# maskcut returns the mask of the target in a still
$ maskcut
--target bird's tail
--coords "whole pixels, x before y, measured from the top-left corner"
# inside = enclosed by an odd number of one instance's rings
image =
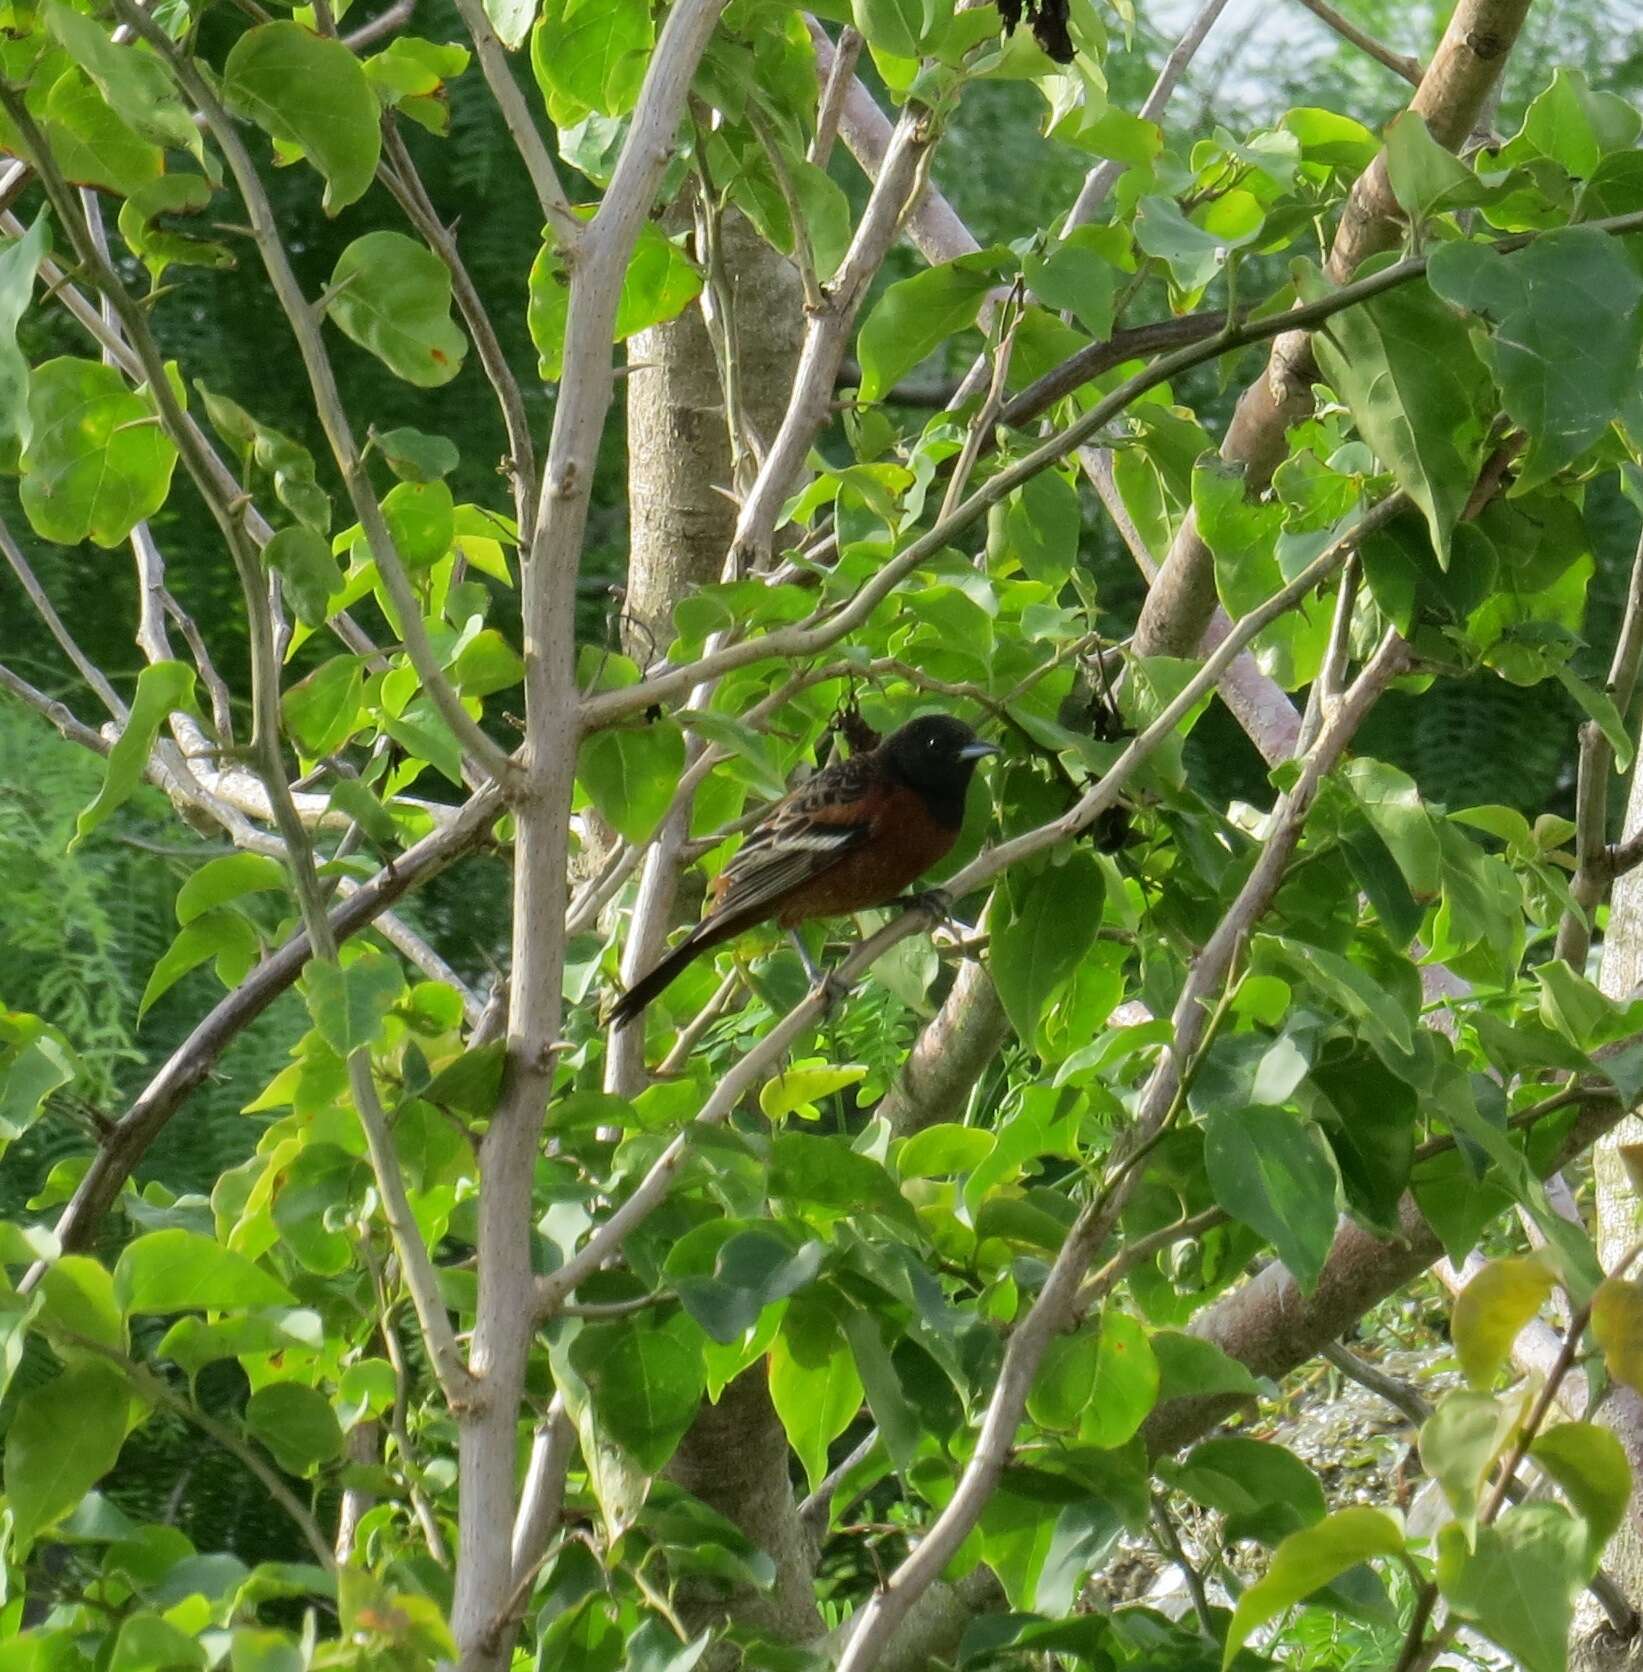
[[[695,958],[735,933],[738,925],[718,923],[709,918],[701,923],[618,999],[608,1014],[608,1025],[614,1029],[623,1028],[640,1015],[656,997],[676,979]]]

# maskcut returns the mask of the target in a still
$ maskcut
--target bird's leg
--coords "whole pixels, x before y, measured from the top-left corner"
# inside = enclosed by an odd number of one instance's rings
[[[822,992],[828,1010],[835,1008],[847,994],[848,988],[834,976],[831,971],[822,969],[811,957],[797,929],[789,929],[788,936],[804,967],[813,989]]]

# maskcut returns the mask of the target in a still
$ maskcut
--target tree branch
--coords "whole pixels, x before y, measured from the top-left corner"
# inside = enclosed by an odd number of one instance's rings
[[[974,1450],[950,1500],[909,1555],[853,1619],[837,1672],[869,1672],[879,1661],[905,1615],[937,1577],[975,1525],[1002,1477],[1036,1372],[1055,1337],[1075,1321],[1080,1285],[1091,1258],[1107,1239],[1141,1174],[1131,1163],[1158,1137],[1175,1107],[1183,1073],[1204,1039],[1212,1001],[1229,977],[1236,955],[1278,891],[1319,788],[1371,706],[1407,662],[1407,647],[1393,633],[1329,719],[1294,786],[1281,797],[1273,816],[1273,831],[1235,901],[1193,963],[1172,1015],[1173,1038],[1140,1096],[1132,1122],[1108,1163],[1106,1187],[1080,1214],[1031,1307],[1010,1335],[994,1391],[979,1429]]]
[[[1300,0],[1301,4],[1341,37],[1408,82],[1418,87],[1425,72],[1418,58],[1396,53],[1355,25],[1326,0]]]
[[[194,65],[179,53],[168,36],[130,0],[113,0],[121,17],[148,41],[205,120],[237,183],[268,278],[296,339],[320,421],[379,574],[393,602],[402,641],[422,687],[464,749],[490,778],[507,788],[516,776],[509,756],[470,715],[436,659],[416,597],[355,442],[315,309],[305,296],[293,270],[266,190],[232,119]],[[122,316],[128,332],[133,334],[131,320]]]
[[[1465,137],[1495,84],[1528,9],[1529,0],[1459,0],[1437,52],[1410,105],[1440,143],[1454,150]],[[1223,460],[1244,466],[1246,494],[1260,493],[1284,455],[1286,430],[1312,410],[1312,386],[1317,376],[1307,332],[1316,321],[1291,315],[1280,322],[1266,370],[1244,391],[1220,448]],[[1134,643],[1138,655],[1190,655],[1201,637],[1215,603],[1212,554],[1198,533],[1195,516],[1189,511],[1142,611]],[[1403,223],[1391,188],[1384,149],[1352,186],[1324,272],[1336,284],[1349,280],[1366,258],[1395,244]]]
[[[481,70],[534,189],[545,221],[563,258],[573,260],[585,226],[568,203],[553,162],[514,75],[506,52],[479,0],[456,0],[457,10],[474,45]]]

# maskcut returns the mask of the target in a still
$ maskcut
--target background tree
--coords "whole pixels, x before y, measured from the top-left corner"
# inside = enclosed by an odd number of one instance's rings
[[[47,5],[16,14],[6,47],[0,316],[6,560],[34,615],[0,665],[18,764],[4,1086],[7,1611],[21,1665],[632,1664],[1227,1663],[1304,1655],[1308,1620],[1335,1618],[1339,1657],[1425,1665],[1463,1628],[1533,1668],[1559,1665],[1583,1588],[1627,1631],[1635,1585],[1596,1566],[1628,1506],[1638,1305],[1616,1147],[1601,1262],[1560,1172],[1617,1122],[1639,1088],[1623,903],[1591,983],[1608,888],[1637,858],[1607,804],[1630,759],[1642,623],[1635,545],[1641,117],[1598,28],[1519,85],[1503,81],[1528,5],[1468,0],[1450,16],[1309,7],[1347,40],[1333,96],[1230,127],[1170,102],[1222,19],[1214,0],[1156,44],[1125,8],[1073,7],[1071,64],[1041,16],[888,4],[811,17],[774,4],[460,5],[456,17]],[[796,956],[753,937],[682,979],[634,1030],[602,1032],[600,997],[651,959],[757,807],[815,761],[928,705],[965,713],[1007,746],[942,878],[956,922],[892,911],[809,993]],[[1463,1388],[1416,1417],[1451,1519],[1428,1538],[1379,1507],[1330,1508],[1311,1472],[1244,1422],[1275,1381],[1351,1333],[1444,1256]],[[1149,1537],[1185,1570],[1191,1610],[1097,1609],[1083,1590],[1122,1540]],[[74,772],[38,722],[106,763],[66,821]],[[613,343],[627,343],[627,447],[613,422]],[[1182,1512],[1219,1517],[1213,1541],[1183,1540]]]

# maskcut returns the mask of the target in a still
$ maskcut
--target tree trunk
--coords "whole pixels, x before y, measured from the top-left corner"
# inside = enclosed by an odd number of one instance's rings
[[[693,588],[719,580],[736,525],[730,440],[718,362],[700,306],[630,340],[627,400],[629,459],[630,563],[622,633],[624,650],[643,665],[664,654],[672,637],[672,610]],[[769,1398],[763,1365],[756,1365],[726,1389],[716,1406],[704,1406],[669,1467],[670,1477],[727,1517],[777,1563],[777,1581],[771,1592],[682,1599],[694,1630],[727,1614],[784,1641],[802,1641],[822,1629],[813,1594],[814,1551],[800,1522],[788,1471],[788,1442]],[[785,411],[803,330],[802,298],[796,270],[732,211],[720,228],[724,261],[733,298],[728,328],[734,331],[747,420],[758,442],[774,434]],[[614,1073],[631,1083],[642,1081],[643,1030],[635,1027],[612,1040],[612,1052],[634,1053],[634,1061],[614,1065]],[[675,915],[667,902],[653,912],[659,928]],[[670,889],[677,874],[670,867],[665,882]]]

